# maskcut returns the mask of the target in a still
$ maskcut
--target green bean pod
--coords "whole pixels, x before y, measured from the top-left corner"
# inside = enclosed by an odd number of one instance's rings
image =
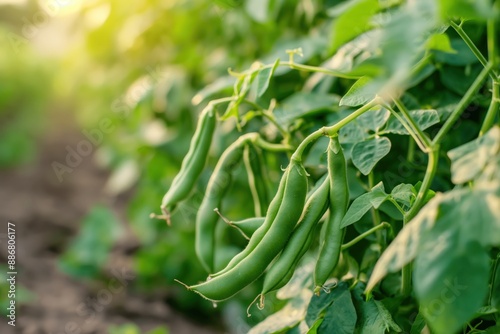
[[[233,268],[242,260],[253,251],[253,250],[259,243],[262,239],[273,222],[280,208],[283,198],[287,180],[290,172],[291,168],[287,168],[281,178],[278,188],[277,192],[274,197],[269,206],[264,222],[252,235],[246,247],[231,260],[225,268],[218,272],[210,275],[211,278],[216,277],[223,274]]]
[[[319,254],[314,273],[315,293],[318,293],[337,265],[339,261],[345,229],[340,229],[340,224],[346,212],[349,201],[349,191],[347,179],[346,164],[345,158],[337,136],[330,138],[328,149],[328,170],[330,182],[330,216],[324,227],[325,229],[324,238],[320,245]]]
[[[236,228],[246,239],[250,239],[251,237],[258,228],[263,225],[264,221],[265,221],[265,217],[251,217],[253,218],[249,218],[238,221],[229,221],[227,222],[229,226]]]
[[[259,293],[260,299],[259,308],[263,310],[264,304],[264,297],[266,293],[280,289],[288,283],[294,275],[296,267],[299,265],[300,261],[310,247],[314,239],[315,232],[317,225],[313,230],[308,236],[305,242],[301,247],[297,257],[288,270],[285,275],[281,274],[281,278],[275,282],[269,282],[268,283],[264,282],[264,285],[268,285],[263,287],[262,291],[267,291]],[[274,286],[271,286],[272,283],[274,283]],[[264,280],[266,281],[266,277]]]
[[[284,175],[286,182],[281,204],[275,217],[271,225],[256,247],[243,259],[232,268],[226,272],[203,283],[187,287],[191,290],[212,301],[221,301],[229,298],[257,279],[266,269],[273,260],[283,248],[287,241],[293,229],[301,217],[307,191],[307,174],[301,162],[292,160],[288,167]],[[258,229],[250,241],[251,243],[256,235],[265,225]]]
[[[232,178],[231,173],[235,166],[241,161],[246,141],[254,134],[249,134],[242,136],[228,147],[221,156],[209,180],[206,191],[197,213],[196,218],[195,241],[195,250],[198,258],[203,266],[209,273],[213,273],[214,264],[215,242],[215,230],[219,215],[213,210],[220,207],[222,199],[228,190]]]
[[[249,186],[254,201],[255,215],[258,217],[263,215],[267,210],[268,196],[267,179],[263,170],[264,164],[262,160],[260,149],[251,144],[246,147],[244,154],[244,162],[248,177]]]
[[[261,295],[280,288],[286,284],[291,277],[288,273],[291,269],[293,275],[296,266],[309,247],[312,240],[312,233],[315,227],[322,217],[328,208],[329,202],[330,183],[328,178],[325,178],[321,185],[312,194],[307,201],[300,221],[293,231],[278,259],[273,264],[267,272],[265,276],[263,287]],[[288,276],[288,279],[282,279]]]
[[[178,202],[185,200],[193,188],[205,165],[211,144],[216,125],[216,115],[213,107],[210,103],[201,113],[197,125],[196,130],[190,143],[189,149],[182,162],[180,170],[174,179],[169,189],[162,199],[161,209],[166,218],[170,225],[170,212],[174,210]]]

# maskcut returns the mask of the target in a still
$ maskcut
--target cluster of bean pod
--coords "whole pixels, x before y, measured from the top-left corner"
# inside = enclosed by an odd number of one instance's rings
[[[283,287],[291,278],[300,260],[310,247],[319,222],[329,208],[329,218],[325,221],[314,274],[315,293],[319,293],[339,262],[344,232],[339,226],[346,212],[349,199],[345,158],[337,136],[331,136],[327,152],[328,175],[319,181],[307,198],[308,188],[308,175],[300,159],[295,159],[293,155],[281,178],[276,194],[267,207],[267,200],[261,200],[259,196],[254,197],[256,213],[265,213],[265,217],[256,217],[237,222],[226,221],[232,226],[238,228],[248,240],[246,247],[231,260],[224,269],[214,273],[215,230],[220,214],[218,210],[231,182],[231,172],[238,163],[243,160],[247,169],[250,183],[255,185],[251,192],[258,193],[267,193],[261,189],[267,185],[251,172],[261,164],[249,158],[250,151],[264,142],[258,133],[248,133],[243,135],[226,149],[220,158],[208,183],[206,193],[197,214],[195,243],[196,253],[201,263],[209,274],[208,280],[199,284],[185,287],[214,302],[228,299],[256,280],[264,273],[264,282],[260,295],[262,305],[265,294]],[[202,113],[188,153],[184,159],[180,171],[163,199],[161,207],[167,220],[177,203],[188,196],[204,166],[215,127],[214,109],[210,105]],[[267,148],[279,145],[266,143]]]

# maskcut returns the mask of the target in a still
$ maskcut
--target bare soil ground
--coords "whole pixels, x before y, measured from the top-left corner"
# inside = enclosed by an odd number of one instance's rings
[[[108,174],[96,166],[91,157],[87,157],[71,174],[66,174],[63,182],[59,182],[51,166],[52,161],[64,161],[67,145],[76,145],[83,137],[76,127],[60,125],[40,142],[38,158],[29,165],[9,170],[0,171],[0,263],[6,263],[7,240],[6,236],[8,220],[16,224],[18,286],[22,285],[33,294],[34,299],[17,310],[16,327],[9,326],[5,317],[0,322],[0,334],[18,333],[27,334],[74,334],[107,333],[109,326],[132,322],[139,326],[143,333],[162,324],[168,326],[171,333],[184,333],[211,334],[217,331],[196,324],[171,308],[164,301],[164,296],[142,296],[126,288],[120,290],[120,284],[110,281],[107,285],[97,282],[81,282],[62,273],[57,267],[57,258],[78,231],[79,223],[93,205],[99,203],[109,204],[118,216],[125,222],[124,212],[126,198],[117,199],[105,194],[102,190]],[[131,275],[130,247],[137,247],[137,243],[130,231],[124,241],[114,250],[109,269],[122,270],[124,276]],[[102,302],[94,308],[95,312],[90,312],[84,306],[100,298]]]

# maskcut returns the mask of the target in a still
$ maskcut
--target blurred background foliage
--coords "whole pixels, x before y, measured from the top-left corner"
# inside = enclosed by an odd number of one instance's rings
[[[174,282],[174,277],[190,283],[203,280],[206,275],[196,260],[193,243],[194,216],[200,197],[195,194],[173,218],[175,225],[167,229],[163,221],[150,219],[149,214],[157,211],[161,199],[179,168],[193,132],[197,116],[207,98],[231,94],[233,81],[227,69],[243,70],[259,59],[265,62],[272,62],[287,49],[302,46],[307,52],[302,61],[309,61],[325,50],[325,9],[340,1],[229,1],[183,0],[126,2],[115,0],[82,1],[78,0],[4,1],[0,2],[0,35],[3,47],[0,56],[0,72],[3,80],[0,86],[0,168],[11,168],[32,162],[36,157],[39,141],[50,133],[58,133],[60,126],[77,126],[81,132],[99,130],[102,120],[111,120],[110,130],[94,148],[93,160],[112,172],[103,190],[116,196],[129,192],[133,194],[127,205],[127,220],[140,243],[133,255],[134,268],[137,273],[133,288],[148,294],[167,289],[171,297],[169,301],[179,309],[199,315],[220,313],[221,307],[216,309]],[[81,279],[101,279],[103,267],[114,244],[118,240],[120,227],[117,219],[104,207],[95,207],[81,222],[80,232],[61,256],[59,266],[65,273]],[[252,215],[251,208],[231,205],[249,200],[243,173],[238,173],[233,189],[225,214],[234,219]],[[226,318],[244,315],[244,309],[257,290],[242,295],[237,302],[228,303]],[[230,133],[234,126],[229,121],[211,148],[217,157],[235,135]],[[298,73],[284,70],[290,74],[281,80],[280,94],[285,97],[303,82]],[[221,264],[238,251],[237,246],[228,246],[220,255]],[[222,227],[220,232],[245,245],[236,232]],[[199,182],[199,190],[203,189],[210,174],[208,169]],[[263,314],[249,319],[253,323],[263,319]]]

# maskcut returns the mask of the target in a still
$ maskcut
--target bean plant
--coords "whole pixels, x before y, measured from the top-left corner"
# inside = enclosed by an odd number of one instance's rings
[[[310,45],[295,45],[285,56],[265,62],[257,61],[245,70],[229,70],[230,80],[206,87],[192,101],[204,107],[190,145],[179,172],[163,198],[160,217],[172,225],[171,213],[181,209],[182,201],[191,195],[202,172],[213,169],[196,216],[195,251],[208,276],[203,282],[184,282],[182,277],[177,278],[189,290],[214,303],[226,301],[255,283],[261,291],[247,310],[249,316],[272,303],[283,305],[252,329],[251,333],[500,333],[500,128],[499,124],[500,72],[498,48],[500,1],[432,0],[410,1],[349,0],[332,7],[325,14],[325,23],[318,33],[331,36],[313,58]],[[231,188],[231,177],[241,168],[245,169],[254,210],[254,217],[226,217],[226,204],[232,193],[243,190]],[[219,254],[228,240],[218,232],[238,228],[246,246],[231,259],[221,260]],[[216,133],[238,133],[213,167],[206,164]],[[234,93],[228,96],[223,93],[229,83]]]

